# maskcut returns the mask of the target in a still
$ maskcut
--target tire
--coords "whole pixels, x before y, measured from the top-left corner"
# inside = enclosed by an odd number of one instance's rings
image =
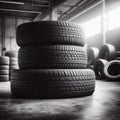
[[[115,60],[120,60],[120,57],[116,57]]]
[[[84,69],[44,69],[45,70],[41,69],[36,70],[15,70],[12,72],[11,79],[11,89],[12,93],[14,96],[31,97],[50,98],[61,98],[72,97],[76,97],[92,95],[94,91],[95,87],[95,75],[93,71],[92,70]]]
[[[88,54],[88,65],[93,65],[98,58],[99,50],[99,49],[94,47],[90,47],[87,52]]]
[[[9,64],[12,65],[18,65],[18,61],[13,61]]]
[[[17,43],[20,47],[28,46],[41,45],[60,45],[77,45],[84,46],[85,42],[84,37],[82,30],[78,25],[71,23],[60,21],[39,21],[35,22],[31,22],[22,24],[17,27],[16,37]]]
[[[4,56],[0,56],[0,65],[9,65],[9,57]]]
[[[105,66],[108,62],[107,60],[103,59],[98,59],[95,63],[93,69],[96,75],[96,78],[99,79],[105,79],[105,76],[103,71]]]
[[[18,64],[21,69],[28,69],[28,68],[32,69],[35,68],[33,69],[39,68],[37,69],[47,68],[45,69],[52,68],[65,69],[74,68],[72,69],[79,68],[86,68],[87,64],[87,53],[85,48],[77,46],[63,45],[52,45],[54,46],[48,45],[50,46],[31,47],[23,47],[19,49],[18,60]]]
[[[11,57],[16,58],[18,57],[18,52],[16,51],[7,51],[5,54],[5,56],[7,56],[11,58]]]
[[[14,62],[16,61],[12,62],[11,61],[10,66],[14,66],[17,65],[18,67],[18,61]]]
[[[5,82],[9,81],[9,75],[0,75],[0,82]]]
[[[10,58],[10,66],[18,66],[18,58]]]
[[[0,65],[0,70],[9,70],[9,65]]]
[[[14,62],[18,61],[18,58],[12,57],[11,56],[10,61],[16,61]]]
[[[89,65],[88,64],[87,69],[89,69],[93,70],[93,65]]]
[[[119,82],[120,76],[120,71],[119,73],[120,67],[120,61],[118,60],[113,60],[109,62],[105,65],[104,69],[104,73],[107,79],[110,80],[115,80],[113,81],[118,80]]]
[[[116,51],[115,54],[115,58],[113,59],[118,60],[116,59],[120,60],[120,51]]]
[[[19,69],[18,65],[10,65],[9,69],[12,70]]]
[[[102,46],[99,53],[99,59],[105,59],[109,61],[114,59],[115,54],[116,50],[114,46],[110,44],[106,44]]]
[[[9,75],[9,70],[0,70],[0,75]]]

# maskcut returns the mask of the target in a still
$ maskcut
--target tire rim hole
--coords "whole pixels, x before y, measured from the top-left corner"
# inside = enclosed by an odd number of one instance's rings
[[[120,74],[120,63],[113,63],[115,64],[111,64],[108,68],[108,73],[113,76],[116,76]]]

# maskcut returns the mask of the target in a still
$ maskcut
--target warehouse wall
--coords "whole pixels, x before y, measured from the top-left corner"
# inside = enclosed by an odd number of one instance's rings
[[[106,43],[109,43],[114,45],[116,49],[116,50],[120,50],[120,28],[117,28],[117,29],[110,31],[106,33]]]
[[[17,26],[21,24],[26,22],[30,22],[32,20],[23,18],[8,17],[0,17],[0,42],[1,42],[0,45],[0,56],[2,52],[2,47],[5,48],[5,51],[11,51],[9,50],[14,51],[18,51],[19,48],[17,44],[16,43],[16,30]],[[4,35],[1,35],[4,29],[4,32],[5,30]],[[1,41],[3,40],[4,40],[4,45]],[[1,23],[1,20],[5,20],[3,21]],[[2,45],[4,46],[1,46]]]
[[[17,26],[23,23],[31,21],[28,19],[12,18],[6,17],[5,20],[5,45],[6,51],[10,50],[15,51],[17,51],[19,47],[17,46],[16,41],[16,30]]]
[[[83,14],[71,21],[79,24],[82,24],[98,16],[101,16],[102,14],[102,4],[100,4],[95,7],[89,10]],[[87,39],[86,40],[87,43],[89,47],[94,46],[100,48],[102,45],[103,44],[102,39],[102,33],[97,35],[96,35]]]
[[[0,54],[1,56],[2,46],[1,45],[2,45],[1,41],[2,35],[2,19],[0,18]]]
[[[75,23],[81,24],[85,22],[90,20],[91,19],[96,17],[100,15],[101,17],[101,34],[96,35],[88,38],[87,40],[86,38],[86,41],[89,47],[94,46],[100,48],[103,44],[103,40],[102,25],[102,16],[103,10],[102,12],[103,7],[102,9],[102,4],[98,5],[90,10],[81,15],[73,20],[71,21],[73,22],[77,22]],[[106,43],[111,43],[111,44],[115,45],[116,49],[119,50],[120,50],[120,34],[119,30],[120,32],[120,26],[119,28],[111,30],[106,31],[106,35],[105,33],[106,39]],[[109,13],[112,9],[114,9],[119,8],[120,4],[120,0],[106,0],[106,4],[105,8],[106,6],[105,10],[108,15]],[[107,24],[109,21],[106,21]],[[120,16],[120,14],[117,15]],[[107,27],[109,25],[105,26]]]
[[[120,50],[120,27],[116,28],[112,30],[107,31],[106,34],[106,42],[109,43],[113,44],[116,48],[118,50]],[[106,12],[108,13],[113,9],[119,8],[120,10],[120,0],[106,0]],[[117,16],[119,20],[117,21],[120,21],[120,11],[119,13],[118,11]],[[114,22],[116,22],[115,20]]]

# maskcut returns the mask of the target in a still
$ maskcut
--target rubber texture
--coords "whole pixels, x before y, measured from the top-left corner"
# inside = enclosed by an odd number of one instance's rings
[[[45,70],[41,69],[36,70],[15,70],[12,72],[11,79],[11,87],[12,95],[16,97],[16,96],[25,97],[29,97],[50,98],[61,98],[72,97],[76,97],[92,95],[95,89],[95,75],[93,71],[88,69],[43,69]]]
[[[89,69],[93,70],[93,65],[88,65],[86,69]]]
[[[108,81],[109,80],[115,80],[113,81],[117,80],[120,81],[120,61],[118,60],[113,60],[109,62],[105,65],[104,69],[104,73]]]
[[[106,44],[102,46],[99,53],[99,57],[97,58],[101,59],[105,59],[109,61],[114,59],[116,50],[114,46],[111,44]]]
[[[17,44],[21,47],[27,46],[42,45],[75,45],[84,46],[85,42],[83,31],[81,27],[79,25],[68,22],[62,21],[37,21],[35,22],[31,22],[22,24],[17,27],[16,36]]]
[[[19,69],[18,65],[10,65],[9,69],[11,70],[18,69]]]
[[[90,47],[87,51],[88,55],[88,65],[93,65],[98,58],[99,50],[99,49],[94,47]]]
[[[9,70],[9,65],[0,65],[0,70]]]
[[[116,59],[120,60],[120,51],[116,51],[115,54],[115,58],[113,59],[115,59],[118,60]]]
[[[86,68],[87,64],[87,53],[85,48],[77,46],[63,45],[52,45],[54,46],[49,45],[49,46],[31,47],[23,47],[19,49],[18,58],[18,64],[21,69],[29,69],[27,68],[33,69],[40,68],[38,69],[45,68],[50,68],[67,69],[71,68],[75,69],[76,68]]]
[[[7,56],[11,58],[11,57],[16,58],[18,57],[18,52],[16,51],[6,51],[5,56]]]
[[[0,70],[0,75],[9,75],[9,70]]]
[[[12,61],[11,60],[10,65],[18,65],[18,61]]]
[[[120,57],[116,57],[115,60],[120,60]]]
[[[95,63],[93,67],[94,72],[95,72],[97,80],[98,79],[105,79],[104,70],[103,72],[105,65],[109,62],[107,60],[103,59],[98,59]]]
[[[0,56],[0,65],[9,65],[9,57],[4,56]]]
[[[5,82],[9,81],[9,75],[0,75],[0,82]]]
[[[10,64],[18,64],[18,58],[10,58]]]
[[[18,65],[18,60],[10,59],[10,65]]]

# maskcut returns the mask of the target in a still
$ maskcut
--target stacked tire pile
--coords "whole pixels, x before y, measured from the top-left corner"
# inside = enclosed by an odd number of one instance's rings
[[[94,48],[94,51],[93,48],[89,48],[88,57],[89,55],[88,60],[89,58],[88,62],[89,61],[88,63],[92,63],[90,64],[93,65],[93,69],[95,72],[97,79],[110,80],[119,80],[120,78],[120,58],[119,60],[120,56],[120,52],[118,51],[116,51],[115,47],[112,45],[111,44],[107,44],[103,45],[100,49],[99,51],[97,48]]]
[[[94,64],[98,58],[99,53],[99,49],[95,47],[91,47],[87,49],[88,59],[88,64],[87,68],[92,69],[93,69]]]
[[[0,56],[0,82],[4,82],[9,81],[9,57],[4,56]]]
[[[81,29],[78,25],[71,23],[59,21],[40,21],[38,22],[34,22],[22,24],[23,25],[18,26],[17,31],[17,43],[21,48],[19,49],[18,56],[18,62],[20,69],[12,72],[11,81],[11,89],[13,96],[26,97],[52,98],[57,98],[76,97],[92,95],[94,91],[95,87],[95,75],[93,71],[89,69],[86,69],[87,63],[87,52],[85,48],[83,47],[85,43],[83,33]]]
[[[18,52],[16,51],[8,51],[5,53],[6,54],[4,55],[9,57],[9,74],[11,77],[11,72],[14,70],[19,68],[18,65]]]

